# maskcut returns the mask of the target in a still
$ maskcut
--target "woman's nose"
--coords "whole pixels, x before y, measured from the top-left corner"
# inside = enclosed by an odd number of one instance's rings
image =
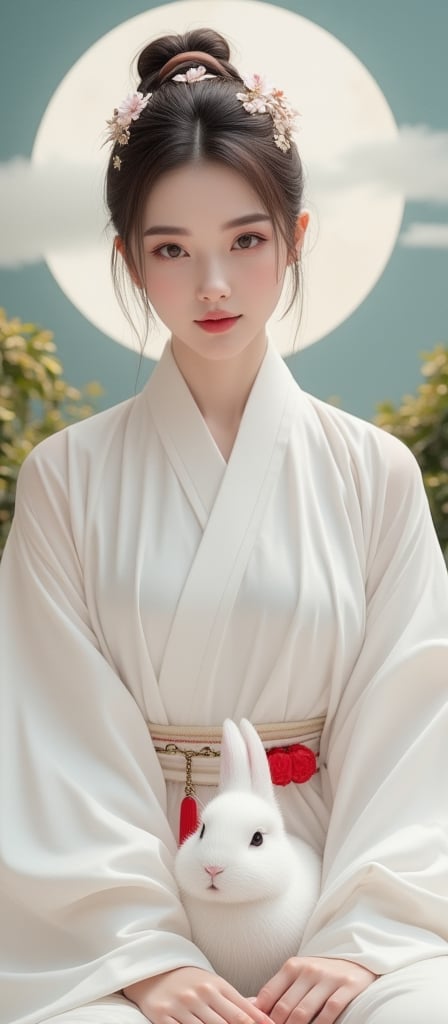
[[[216,267],[209,267],[204,272],[198,286],[198,298],[202,301],[215,302],[220,300],[229,298],[231,291],[230,284],[221,270]]]

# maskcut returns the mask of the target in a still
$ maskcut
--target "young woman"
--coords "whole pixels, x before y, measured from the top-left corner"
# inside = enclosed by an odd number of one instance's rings
[[[448,831],[447,776],[448,582],[418,466],[409,449],[387,433],[306,393],[294,380],[266,334],[266,322],[277,305],[286,274],[292,274],[297,293],[301,247],[307,226],[300,159],[291,136],[292,114],[284,97],[257,78],[244,81],[230,62],[224,38],[206,29],[154,41],[139,55],[139,92],[118,107],[109,123],[113,145],[107,175],[107,198],[116,235],[112,269],[133,284],[147,314],[154,308],[172,333],[161,360],[140,394],[37,445],[20,472],[15,517],[1,567],[2,736],[1,751],[1,1024],[230,1024],[398,1024],[446,1024],[448,1009]],[[193,942],[173,876],[185,757],[199,728],[204,744],[227,717],[246,717],[280,742],[286,725],[320,760],[308,780],[277,787],[287,827],[323,853],[322,891],[299,950],[251,1001],[218,976]],[[203,803],[215,792],[213,777],[196,790]],[[163,750],[167,734],[180,750],[173,760]]]

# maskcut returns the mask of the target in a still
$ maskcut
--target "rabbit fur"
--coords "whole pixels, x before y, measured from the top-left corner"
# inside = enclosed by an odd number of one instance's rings
[[[291,956],[297,955],[306,923],[320,893],[321,858],[309,844],[286,833],[272,782],[266,753],[256,730],[247,719],[241,719],[240,728],[229,718],[223,724],[219,791],[202,811],[198,828],[180,847],[175,858],[174,873],[191,927],[193,940],[208,958],[216,972],[245,996],[254,996]]]

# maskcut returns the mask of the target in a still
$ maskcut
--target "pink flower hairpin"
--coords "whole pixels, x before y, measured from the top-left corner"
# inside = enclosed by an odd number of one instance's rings
[[[285,153],[291,146],[291,135],[298,112],[292,109],[282,91],[266,81],[261,75],[254,73],[242,76],[247,89],[246,93],[240,92],[236,94],[238,100],[242,102],[244,107],[250,114],[263,113],[269,113],[273,121],[274,127],[274,141],[277,147]]]
[[[144,95],[139,91],[127,94],[127,96],[114,111],[114,117],[106,121],[109,126],[109,132],[106,140],[114,143],[118,142],[121,145],[127,145],[130,135],[130,126],[132,122],[137,120],[151,97],[151,93]],[[115,169],[120,169],[121,165],[121,157],[115,156],[113,160],[113,165]]]
[[[200,65],[201,66],[189,68],[184,74],[178,74],[174,76],[172,80],[178,82],[183,82],[191,84],[207,79],[216,78],[217,76],[208,72],[204,66]]]
[[[237,99],[242,102],[245,109],[250,114],[267,113],[271,116],[274,127],[273,133],[275,145],[284,152],[290,150],[292,129],[298,112],[292,109],[286,100],[283,91],[270,84],[258,73],[243,75],[243,81],[248,91],[236,93]],[[114,116],[106,122],[109,127],[107,140],[125,146],[129,141],[131,124],[138,119],[153,94],[137,92],[129,93],[114,111]],[[186,72],[175,75],[171,81],[187,83],[191,85],[204,80],[220,77],[207,71],[204,65],[189,68]],[[116,153],[113,158],[113,167],[120,171],[122,160]]]

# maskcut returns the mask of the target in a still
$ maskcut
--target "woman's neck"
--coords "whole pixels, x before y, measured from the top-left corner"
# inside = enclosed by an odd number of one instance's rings
[[[239,428],[246,403],[266,352],[267,340],[264,336],[255,339],[241,354],[228,359],[213,360],[202,357],[174,337],[171,342],[172,354],[215,441],[227,461]]]

